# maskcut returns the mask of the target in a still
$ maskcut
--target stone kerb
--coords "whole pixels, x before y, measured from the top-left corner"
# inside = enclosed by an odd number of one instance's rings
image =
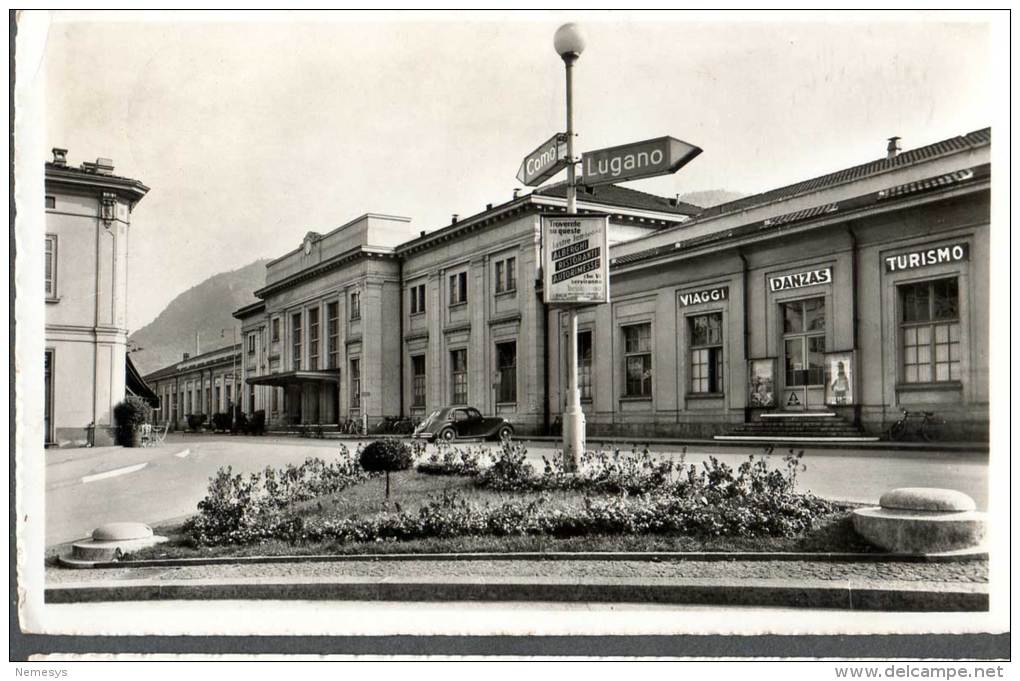
[[[853,512],[853,525],[858,534],[877,547],[893,552],[924,554],[966,551],[973,551],[983,546],[987,523],[986,514],[976,510],[975,502],[967,495],[954,490],[931,488],[898,488],[881,495],[879,506],[858,509]]]

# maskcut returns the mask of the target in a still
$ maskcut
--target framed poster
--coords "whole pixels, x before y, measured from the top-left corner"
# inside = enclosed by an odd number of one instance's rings
[[[545,303],[563,305],[605,303],[609,302],[608,231],[608,216],[567,215],[552,217],[542,215],[544,292]]]
[[[749,406],[753,408],[775,408],[775,376],[776,358],[771,358],[749,360]]]
[[[853,352],[849,351],[825,353],[825,404],[831,406],[847,406],[853,404]]]

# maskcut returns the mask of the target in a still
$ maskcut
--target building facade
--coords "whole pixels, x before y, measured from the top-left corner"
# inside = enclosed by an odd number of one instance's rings
[[[238,344],[220,348],[194,355],[185,352],[181,361],[145,376],[145,381],[158,398],[159,407],[155,412],[155,421],[158,426],[169,425],[169,429],[182,429],[188,427],[188,415],[204,415],[208,424],[215,414],[230,414],[232,406],[242,397],[237,393],[240,380],[242,346]]]
[[[68,165],[66,149],[53,149],[53,161],[45,163],[45,300],[46,304],[44,394],[44,430],[47,445],[111,444],[113,440],[112,408],[125,397],[128,372],[126,308],[128,243],[131,211],[149,190],[138,180],[113,175],[113,162],[103,158],[74,167]]]
[[[905,410],[932,410],[947,421],[946,436],[984,440],[988,426],[990,187],[990,130],[985,129],[899,154],[894,144],[885,158],[707,209],[611,185],[579,189],[578,212],[609,215],[611,304],[583,308],[579,316],[579,386],[590,433],[688,437],[720,436],[772,416],[831,413],[860,433],[879,434]],[[234,313],[242,321],[241,372],[244,411],[264,410],[270,427],[369,421],[388,416],[420,417],[444,405],[467,405],[511,419],[519,433],[550,432],[565,405],[567,314],[543,303],[541,287],[541,216],[565,212],[565,186],[561,183],[513,199],[429,233],[412,234],[406,218],[368,214],[324,235],[309,232],[297,249],[268,264],[266,286],[255,294],[260,300]]]

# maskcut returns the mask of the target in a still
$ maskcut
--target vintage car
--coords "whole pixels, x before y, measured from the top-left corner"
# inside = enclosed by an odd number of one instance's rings
[[[470,407],[446,407],[431,413],[415,430],[414,437],[422,439],[448,442],[460,438],[493,438],[501,440],[512,436],[514,430],[512,425],[503,417],[483,417],[477,409]]]

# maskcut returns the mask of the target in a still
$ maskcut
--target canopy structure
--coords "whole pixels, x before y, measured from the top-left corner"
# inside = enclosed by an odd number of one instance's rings
[[[126,379],[125,386],[127,394],[140,397],[145,400],[154,407],[158,407],[159,400],[155,393],[148,385],[137,370],[128,353],[125,357],[126,361]]]
[[[305,384],[339,383],[339,372],[335,370],[294,370],[265,375],[248,377],[245,381],[249,384],[282,387]]]

